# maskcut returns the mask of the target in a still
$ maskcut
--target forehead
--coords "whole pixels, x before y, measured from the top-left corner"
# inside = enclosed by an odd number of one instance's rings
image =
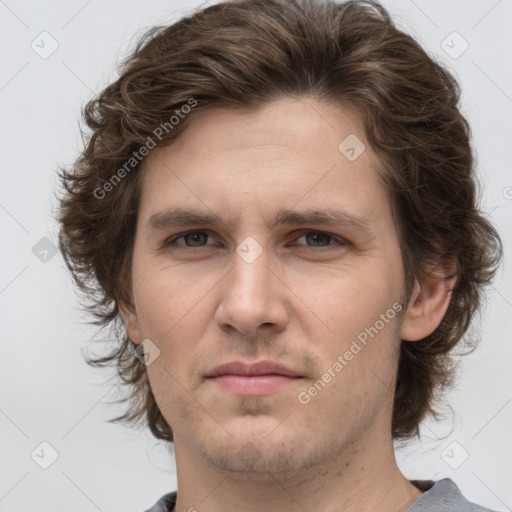
[[[170,145],[154,149],[143,163],[143,182],[140,209],[141,216],[149,217],[157,211],[176,206],[185,207],[192,203],[216,214],[236,214],[268,211],[277,212],[277,205],[291,211],[296,206],[319,209],[322,205],[331,210],[338,206],[349,208],[355,216],[371,215],[377,204],[389,202],[388,191],[381,182],[378,170],[380,164],[365,138],[363,120],[353,111],[338,105],[321,102],[312,98],[290,99],[277,100],[255,110],[211,108],[203,112],[196,112],[182,134]]]
[[[347,149],[350,143],[339,149],[339,144],[352,134],[349,140],[359,145],[357,149],[362,150],[361,144],[365,138],[364,129],[361,116],[354,110],[340,104],[328,103],[309,97],[300,98],[282,98],[268,103],[256,109],[209,107],[205,110],[192,112],[186,130],[172,143],[173,153],[194,149],[193,154],[187,155],[190,159],[211,155],[212,149],[217,153],[252,149],[258,152],[269,151],[276,149],[312,154],[339,157],[341,149]],[[166,148],[159,147],[149,156],[149,160],[164,152]],[[371,160],[371,156],[367,155],[366,161]]]

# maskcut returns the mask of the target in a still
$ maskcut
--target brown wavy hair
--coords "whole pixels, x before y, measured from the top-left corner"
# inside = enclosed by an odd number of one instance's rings
[[[120,65],[118,78],[84,106],[82,115],[89,133],[81,132],[85,148],[70,169],[59,168],[59,183],[64,187],[59,201],[60,250],[83,298],[83,306],[96,317],[92,324],[111,328],[112,349],[108,354],[85,360],[93,366],[115,365],[120,380],[130,391],[120,400],[129,404],[125,413],[109,421],[148,426],[157,439],[173,441],[172,431],[155,402],[144,364],[137,359],[119,313],[119,299],[131,304],[130,269],[141,182],[140,161],[131,160],[150,139],[159,146],[171,144],[199,111],[216,107],[253,109],[283,97],[309,97],[354,108],[363,119],[367,141],[382,160],[384,181],[391,188],[405,276],[406,298],[410,297],[414,280],[444,262],[455,262],[456,281],[446,315],[434,333],[418,342],[401,341],[392,423],[393,439],[408,440],[419,434],[419,425],[427,414],[438,415],[437,404],[442,392],[454,382],[454,350],[468,330],[501,259],[502,247],[499,235],[477,206],[477,186],[470,128],[459,109],[460,88],[448,69],[427,54],[413,38],[397,28],[386,9],[376,1],[349,1],[339,4],[329,0],[237,0],[220,3],[190,14],[171,25],[152,27],[139,38],[133,51]],[[189,112],[174,125],[168,120],[181,112]],[[165,126],[162,137],[155,138],[155,128]],[[194,109],[184,109],[192,100],[196,102]]]

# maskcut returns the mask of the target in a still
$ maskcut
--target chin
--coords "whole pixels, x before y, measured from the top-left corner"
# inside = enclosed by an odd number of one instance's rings
[[[304,443],[305,435],[301,435],[297,432],[290,432],[290,425],[280,424],[273,418],[246,418],[239,422],[235,433],[232,425],[226,424],[226,429],[229,433],[225,432],[217,439],[209,435],[207,440],[199,443],[199,456],[210,465],[221,471],[241,479],[264,481],[271,481],[281,474],[288,478],[295,474],[299,475],[313,467],[322,464],[332,453],[332,449],[320,450]]]

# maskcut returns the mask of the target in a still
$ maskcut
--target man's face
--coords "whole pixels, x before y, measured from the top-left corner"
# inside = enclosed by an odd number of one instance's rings
[[[147,368],[155,400],[174,432],[177,457],[185,453],[231,471],[271,471],[300,470],[390,437],[390,424],[399,341],[398,311],[403,289],[403,270],[389,196],[376,171],[379,163],[366,140],[360,118],[341,107],[309,98],[278,100],[254,112],[217,109],[200,114],[173,145],[156,149],[146,158],[134,250],[132,271],[135,323],[127,322],[130,336],[137,343],[148,337],[161,353]],[[233,361],[249,364],[269,360],[288,367],[296,377],[208,377],[216,367]],[[218,223],[172,225],[160,213],[178,208],[216,217]],[[281,211],[304,213],[333,211],[341,214],[338,222],[330,224],[319,220],[300,224],[298,218],[272,226]],[[362,146],[354,147],[354,137],[337,149],[350,134],[355,134],[367,147],[354,161]]]

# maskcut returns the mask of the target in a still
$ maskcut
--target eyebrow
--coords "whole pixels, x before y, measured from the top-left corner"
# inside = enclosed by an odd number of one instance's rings
[[[353,215],[343,211],[329,209],[323,210],[311,209],[301,211],[289,210],[279,210],[272,222],[266,224],[270,231],[279,225],[322,225],[336,227],[344,226],[358,230],[367,235],[373,234],[370,223],[367,219]],[[146,231],[161,230],[186,226],[217,226],[221,225],[232,227],[232,221],[223,221],[213,213],[177,207],[153,214],[148,221],[145,228]]]

